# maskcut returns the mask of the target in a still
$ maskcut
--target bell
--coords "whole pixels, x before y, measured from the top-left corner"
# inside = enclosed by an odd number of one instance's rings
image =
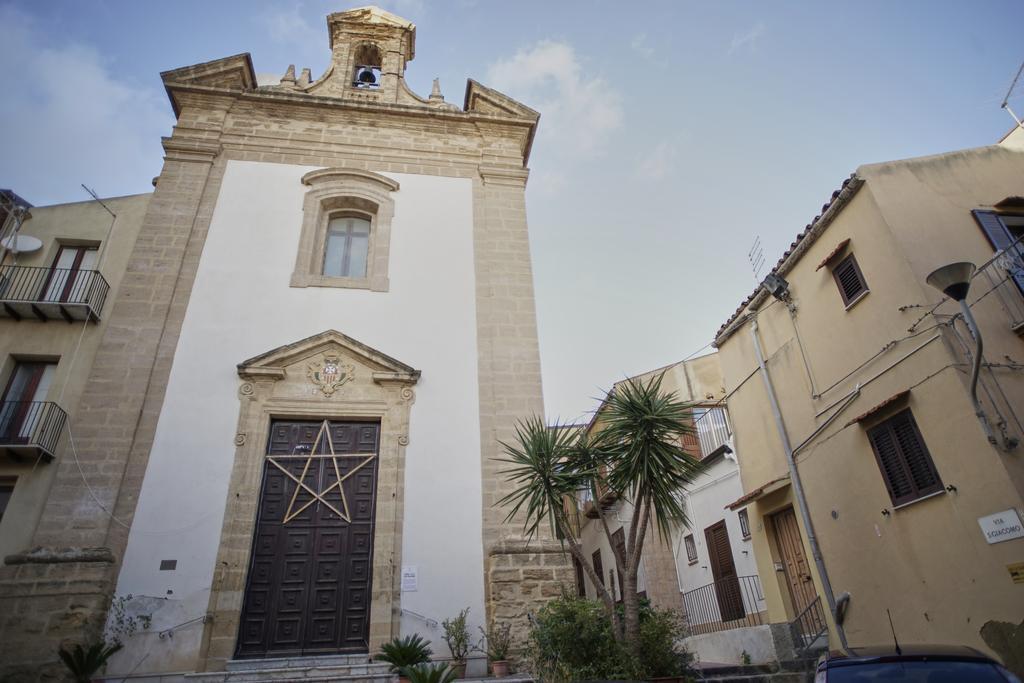
[[[372,69],[363,67],[358,73],[357,80],[360,84],[367,85],[375,85],[377,81],[376,77]]]

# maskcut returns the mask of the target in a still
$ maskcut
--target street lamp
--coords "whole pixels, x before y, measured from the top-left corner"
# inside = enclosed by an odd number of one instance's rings
[[[982,360],[983,344],[981,334],[966,299],[970,287],[971,279],[976,270],[976,266],[969,262],[955,262],[937,269],[927,276],[926,283],[933,287],[959,303],[965,321],[976,343],[971,382],[971,398],[978,416],[987,427],[988,424],[977,397],[977,386]],[[990,432],[989,440],[996,443]]]

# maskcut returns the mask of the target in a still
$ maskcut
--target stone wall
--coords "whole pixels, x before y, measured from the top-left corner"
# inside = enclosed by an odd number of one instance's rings
[[[575,576],[569,555],[557,541],[526,541],[508,539],[491,545],[487,558],[486,581],[489,623],[510,624],[513,641],[513,650],[520,654],[527,641],[529,629],[529,615],[534,614],[548,601],[564,594],[575,595]]]

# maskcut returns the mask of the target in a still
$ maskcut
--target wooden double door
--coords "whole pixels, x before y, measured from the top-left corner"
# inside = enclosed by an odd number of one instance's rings
[[[771,522],[776,544],[782,564],[793,608],[796,615],[801,615],[818,598],[810,571],[810,567],[806,556],[796,515],[791,507],[771,516]]]
[[[377,423],[346,421],[276,421],[272,423],[265,462],[251,559],[241,615],[236,653],[237,657],[263,657],[368,652],[368,644],[375,501],[378,467],[379,427]]]

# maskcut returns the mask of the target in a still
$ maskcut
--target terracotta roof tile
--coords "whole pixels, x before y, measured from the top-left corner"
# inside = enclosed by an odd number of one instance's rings
[[[910,389],[900,392],[890,397],[844,424],[845,427],[858,423],[866,419],[880,411],[891,404],[899,401],[910,394]]]
[[[839,254],[850,243],[850,239],[846,238],[841,241],[818,265],[815,270],[817,271],[823,268]]]
[[[784,475],[768,482],[756,488],[742,496],[734,502],[727,505],[724,509],[734,510],[747,504],[760,496],[771,486],[782,481],[789,479],[789,475]]]

